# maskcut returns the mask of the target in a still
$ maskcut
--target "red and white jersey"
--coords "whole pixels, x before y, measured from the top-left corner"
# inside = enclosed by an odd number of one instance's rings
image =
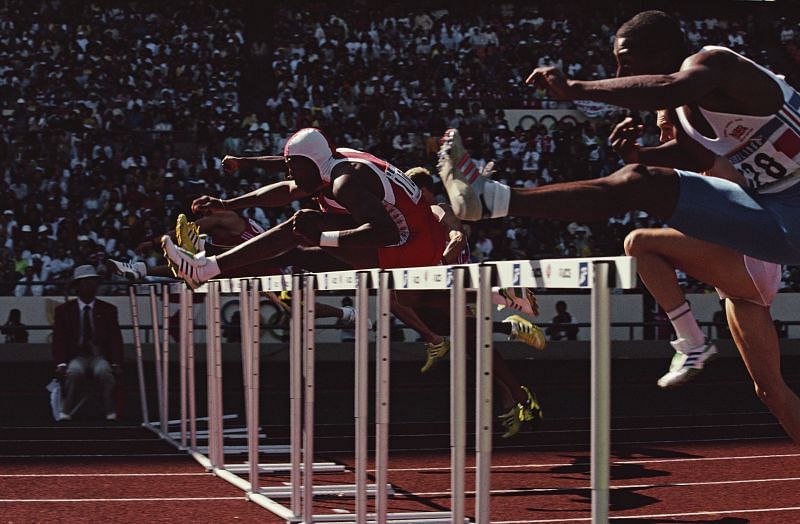
[[[239,237],[242,243],[257,236],[265,231],[263,227],[251,218],[246,219],[247,224],[244,230],[240,233]]]
[[[412,235],[424,233],[429,226],[432,213],[429,206],[424,202],[420,188],[401,170],[385,161],[367,153],[347,148],[339,148],[335,151],[344,158],[335,159],[333,166],[344,162],[365,164],[378,176],[384,190],[382,201],[384,207],[392,218],[397,227],[400,234],[400,241],[392,246],[403,246]],[[318,195],[317,200],[322,212],[349,214],[346,208],[333,199],[323,195]]]
[[[714,153],[727,158],[731,163],[747,180],[749,186],[759,192],[779,192],[800,181],[800,95],[780,76],[727,48],[707,45],[700,52],[724,50],[751,62],[773,79],[781,90],[784,102],[779,111],[772,115],[759,116],[714,112],[698,106],[700,112],[716,134],[715,138],[706,137],[692,127],[682,107],[675,108],[681,124],[687,135]]]

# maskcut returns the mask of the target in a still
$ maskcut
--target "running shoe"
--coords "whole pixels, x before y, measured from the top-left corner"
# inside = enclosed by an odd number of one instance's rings
[[[538,302],[532,289],[528,288],[499,288],[493,297],[499,311],[508,308],[533,316],[539,316],[539,311]]]
[[[454,212],[458,218],[468,221],[476,221],[484,218],[484,207],[481,196],[486,179],[482,175],[481,171],[470,157],[464,147],[458,129],[448,129],[442,138],[438,156],[438,173],[443,183]]]
[[[700,345],[693,347],[689,347],[687,342],[683,339],[678,339],[670,343],[676,351],[671,361],[669,371],[656,382],[662,388],[668,388],[678,386],[687,382],[702,371],[705,364],[716,357],[718,352],[716,346],[711,342],[706,340]]]
[[[147,274],[147,268],[145,263],[140,261],[138,262],[123,262],[112,259],[108,259],[112,272],[117,275],[125,278],[130,281],[138,281],[144,279]]]
[[[431,369],[442,359],[446,356],[450,349],[449,340],[445,337],[442,342],[438,344],[426,343],[426,348],[427,358],[425,363],[419,372],[426,373]]]
[[[201,235],[199,228],[195,223],[188,220],[185,214],[182,213],[178,215],[176,226],[176,237],[177,245],[194,255],[205,250],[206,235]]]
[[[162,237],[162,251],[170,269],[175,277],[184,280],[191,289],[195,289],[202,285],[205,281],[200,279],[199,274],[202,267],[206,265],[207,261],[204,253],[193,255],[186,250],[177,246],[167,234]]]
[[[502,322],[511,324],[512,331],[509,337],[510,340],[518,340],[536,349],[541,350],[546,346],[546,338],[544,332],[536,325],[524,318],[518,315],[511,315]]]
[[[507,431],[502,435],[502,438],[508,438],[512,437],[518,433],[524,423],[534,423],[535,421],[543,419],[543,412],[535,396],[527,386],[520,386],[525,392],[527,397],[524,402],[519,402],[508,411],[498,417]]]

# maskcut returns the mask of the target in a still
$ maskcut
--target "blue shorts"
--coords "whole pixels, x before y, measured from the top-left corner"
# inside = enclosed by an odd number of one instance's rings
[[[756,193],[727,180],[684,171],[676,170],[679,177],[679,197],[675,211],[667,222],[672,227],[692,237],[726,246],[757,259],[783,264],[800,265],[800,182],[778,193]]]

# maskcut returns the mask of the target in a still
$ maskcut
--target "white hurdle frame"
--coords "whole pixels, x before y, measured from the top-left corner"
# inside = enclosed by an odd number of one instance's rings
[[[593,522],[608,521],[610,438],[610,288],[632,289],[636,287],[635,261],[630,257],[599,257],[529,261],[506,261],[477,264],[384,270],[373,269],[286,276],[256,277],[211,281],[195,292],[207,293],[207,345],[209,363],[208,461],[216,474],[243,489],[249,499],[289,522],[411,522],[434,523],[467,522],[464,505],[466,430],[466,323],[463,314],[467,291],[477,291],[477,321],[476,343],[480,350],[476,363],[475,442],[476,456],[475,523],[490,524],[492,420],[492,321],[491,286],[586,289],[592,293],[591,325],[592,381],[591,481]],[[451,511],[389,513],[387,500],[392,488],[387,479],[388,459],[390,339],[389,334],[389,295],[392,289],[451,290]],[[314,298],[317,291],[356,290],[357,319],[354,367],[355,383],[355,485],[315,486],[313,480],[318,465],[313,463],[314,397]],[[258,485],[258,474],[266,470],[258,463],[259,337],[259,285],[265,291],[289,291],[293,293],[290,333],[290,466],[290,486],[286,488],[263,488]],[[224,460],[219,305],[221,288],[240,292],[247,434],[248,482],[225,468]],[[189,335],[191,304],[189,293],[181,301],[181,373],[181,415],[181,444],[185,445],[186,404],[188,400],[189,449],[202,465],[205,456],[197,452],[195,427],[193,338]],[[368,326],[368,290],[377,290],[375,485],[367,486]],[[314,496],[337,495],[355,497],[355,514],[314,514]],[[157,348],[155,353],[161,428],[166,427],[167,391],[159,376],[168,372],[167,360]],[[142,359],[135,296],[131,291],[137,359]],[[375,513],[367,513],[368,496],[375,496]],[[167,345],[168,308],[164,307],[164,340]],[[153,313],[154,343],[158,345],[157,319]],[[156,309],[154,288],[150,290],[152,312]],[[144,422],[157,432],[143,408]],[[276,498],[289,498],[289,507],[279,502]],[[140,387],[144,389],[144,376],[140,370]]]

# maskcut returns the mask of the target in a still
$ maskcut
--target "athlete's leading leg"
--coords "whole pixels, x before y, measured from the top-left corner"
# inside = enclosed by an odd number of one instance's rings
[[[743,255],[726,247],[692,238],[676,230],[668,229],[642,229],[631,232],[625,239],[625,253],[637,257],[637,270],[644,283],[659,304],[667,313],[678,337],[672,344],[676,351],[668,372],[657,381],[660,387],[673,387],[684,383],[699,373],[707,361],[717,355],[716,347],[705,338],[678,283],[674,269],[679,268],[698,280],[713,285],[731,295],[752,300],[759,298],[758,291],[745,266]]]
[[[795,443],[800,444],[800,399],[786,384],[781,374],[780,365],[780,349],[776,331],[768,308],[738,299],[726,299],[726,309],[731,332],[746,366],[754,382],[756,393],[772,412]]]

